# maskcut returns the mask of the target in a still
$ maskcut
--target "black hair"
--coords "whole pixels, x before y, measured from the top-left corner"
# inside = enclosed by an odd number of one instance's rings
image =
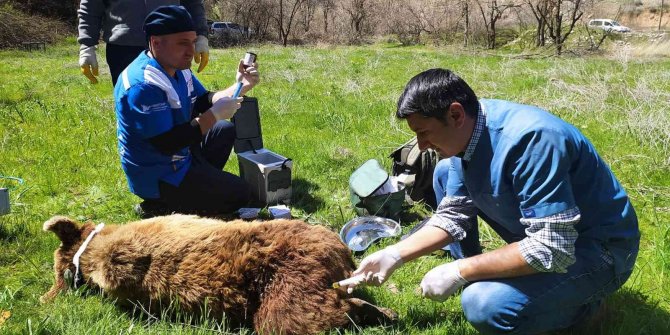
[[[425,117],[433,117],[445,122],[445,113],[453,102],[457,102],[461,104],[465,110],[466,114],[471,117],[476,118],[478,113],[479,107],[478,99],[474,92],[464,80],[448,69],[435,68],[420,73],[412,78],[407,84],[397,103],[397,109],[396,116],[399,118],[405,118],[410,115],[418,112]]]

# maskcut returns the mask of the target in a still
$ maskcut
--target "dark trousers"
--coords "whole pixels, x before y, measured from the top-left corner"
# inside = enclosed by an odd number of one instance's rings
[[[126,46],[107,43],[106,48],[106,58],[111,74],[113,86],[115,86],[119,76],[124,69],[143,51],[146,49],[144,46],[140,47],[136,46]]]
[[[202,213],[206,214],[231,213],[248,204],[250,197],[250,187],[244,180],[237,176],[222,170],[228,159],[234,143],[235,135],[235,129],[233,124],[227,121],[218,121],[213,128],[209,130],[202,142],[191,147],[192,157],[192,163],[182,182],[177,187],[165,182],[159,182],[160,201],[173,211],[185,213]]]

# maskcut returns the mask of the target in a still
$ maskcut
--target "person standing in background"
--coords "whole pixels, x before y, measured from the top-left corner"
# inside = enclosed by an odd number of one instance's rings
[[[208,30],[203,2],[202,0],[146,0],[142,1],[124,0],[81,0],[78,12],[78,41],[80,45],[79,56],[79,65],[83,74],[94,84],[98,82],[97,78],[99,74],[97,58],[95,52],[102,30],[102,37],[106,45],[106,59],[109,66],[113,84],[115,87],[119,75],[139,54],[147,48],[147,41],[143,27],[145,17],[158,7],[168,5],[181,5],[185,7],[193,19],[197,36],[195,47],[194,61],[199,64],[197,72],[199,73],[207,66],[209,55],[207,34]]]

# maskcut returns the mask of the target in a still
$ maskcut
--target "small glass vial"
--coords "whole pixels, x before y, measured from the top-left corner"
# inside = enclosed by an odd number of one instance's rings
[[[257,55],[254,53],[250,52],[246,52],[243,59],[243,62],[242,62],[245,69],[253,65],[253,64],[256,60]]]

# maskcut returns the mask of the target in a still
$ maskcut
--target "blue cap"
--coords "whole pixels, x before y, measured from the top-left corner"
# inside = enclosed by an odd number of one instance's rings
[[[146,35],[147,39],[151,36],[157,36],[177,33],[189,31],[195,31],[195,27],[190,14],[183,6],[171,5],[169,6],[162,6],[149,13],[145,19],[143,28]]]

